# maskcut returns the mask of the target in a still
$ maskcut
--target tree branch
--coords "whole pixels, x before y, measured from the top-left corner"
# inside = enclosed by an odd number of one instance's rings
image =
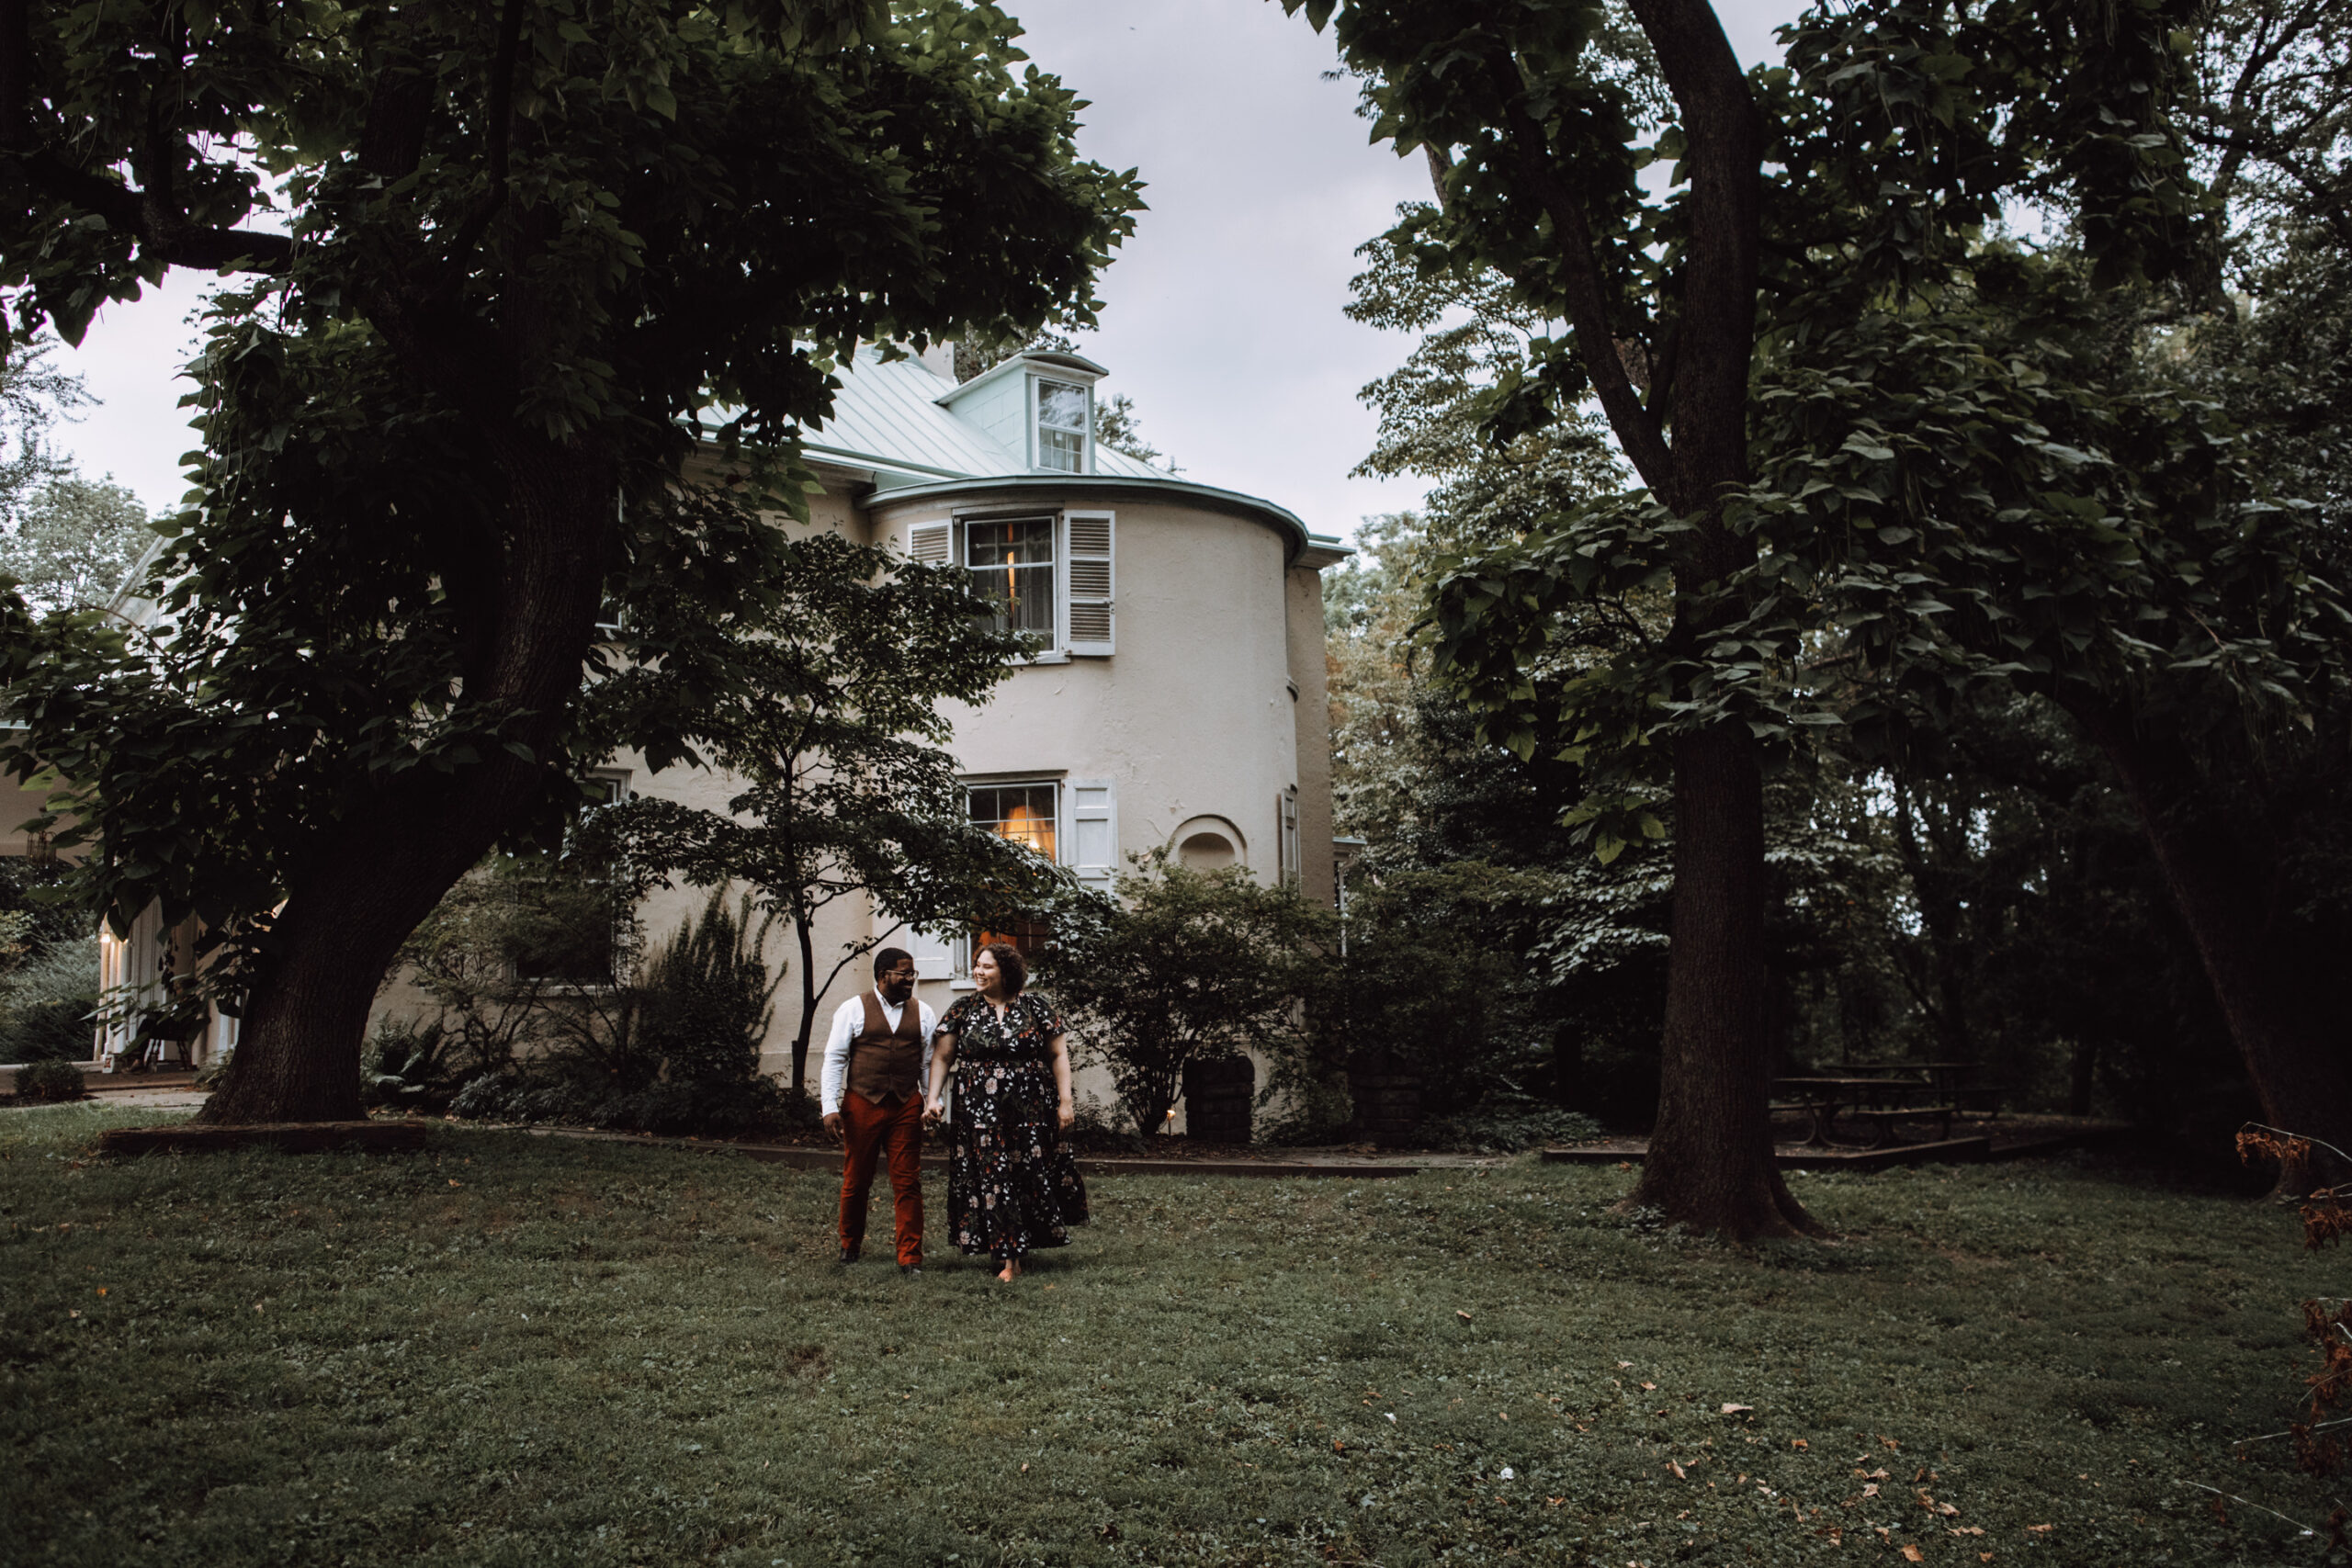
[[[1524,85],[1514,59],[1495,55],[1487,62],[1501,103],[1507,133],[1505,143],[1519,174],[1549,215],[1566,254],[1559,276],[1580,361],[1627,456],[1646,483],[1663,497],[1673,492],[1674,463],[1661,426],[1634,387],[1617,350],[1606,304],[1603,281],[1595,253],[1595,239],[1582,207],[1551,165],[1549,139],[1524,107]]]
[[[513,80],[517,60],[525,0],[506,0],[502,11],[489,87],[485,130],[490,185],[481,200],[461,223],[453,239],[436,295],[456,291],[473,252],[507,200],[511,149]]]

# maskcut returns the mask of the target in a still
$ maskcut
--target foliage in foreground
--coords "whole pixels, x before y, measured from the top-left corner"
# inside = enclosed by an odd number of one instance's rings
[[[1791,1565],[1893,1562],[1911,1544],[1928,1565],[2318,1564],[2342,1554],[2204,1485],[2319,1526],[2329,1487],[2295,1472],[2283,1441],[2238,1445],[2291,1413],[2298,1298],[2340,1289],[2340,1269],[2296,1253],[2293,1215],[2058,1165],[1797,1179],[1807,1204],[1846,1233],[1841,1242],[1734,1252],[1609,1216],[1624,1172],[1526,1165],[1358,1183],[1102,1179],[1094,1225],[1011,1293],[951,1257],[920,1280],[830,1265],[834,1179],[716,1155],[446,1130],[422,1156],[85,1160],[91,1132],[127,1113],[68,1108],[0,1116],[0,1508],[26,1561],[146,1561],[162,1546],[189,1564],[715,1562],[747,1568],[854,1562],[1415,1564],[1498,1561]]]

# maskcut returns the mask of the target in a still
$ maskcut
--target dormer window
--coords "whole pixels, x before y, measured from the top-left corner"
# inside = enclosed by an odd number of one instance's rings
[[[1036,466],[1048,470],[1076,474],[1087,472],[1090,390],[1083,385],[1041,378],[1036,379]]]

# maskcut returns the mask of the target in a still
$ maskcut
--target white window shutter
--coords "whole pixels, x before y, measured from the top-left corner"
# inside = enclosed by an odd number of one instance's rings
[[[913,955],[919,979],[948,979],[955,974],[955,944],[952,932],[934,933],[909,927],[906,944]]]
[[[932,565],[949,565],[953,559],[953,524],[943,520],[910,524],[908,532],[909,555],[918,563]]]
[[[1113,894],[1119,864],[1114,785],[1109,781],[1073,781],[1069,787],[1070,826],[1069,864],[1081,886],[1108,897]]]
[[[1114,652],[1114,514],[1108,513],[1069,513],[1065,516],[1066,649],[1073,656],[1104,657]]]
[[[1299,831],[1298,791],[1295,785],[1285,789],[1278,798],[1278,877],[1282,886],[1295,886],[1301,883],[1303,876]]]

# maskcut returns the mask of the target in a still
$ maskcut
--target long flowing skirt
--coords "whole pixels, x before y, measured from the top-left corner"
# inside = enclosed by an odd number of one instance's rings
[[[955,1064],[956,1096],[949,1137],[948,1210],[953,1243],[965,1253],[1014,1259],[1035,1248],[1067,1245],[1067,1228],[1088,1222],[1088,1201],[1083,1181],[1057,1124],[1057,1093],[1049,1065],[1042,1062],[980,1062]]]

